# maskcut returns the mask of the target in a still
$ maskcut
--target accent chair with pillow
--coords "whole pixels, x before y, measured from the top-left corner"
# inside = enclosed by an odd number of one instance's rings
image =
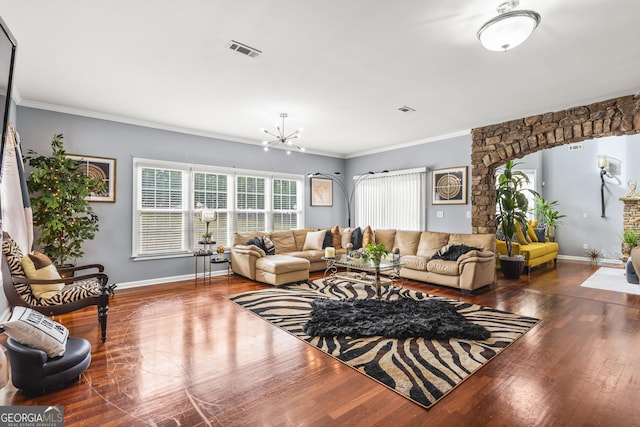
[[[80,338],[68,338],[68,331],[65,327],[42,314],[29,308],[17,306],[10,315],[5,313],[0,325],[5,334],[9,336],[6,342],[7,353],[10,364],[12,382],[15,387],[22,390],[26,395],[39,395],[51,390],[62,387],[78,379],[81,374],[87,369],[91,360],[91,345],[87,340]]]
[[[98,319],[101,329],[101,338],[104,343],[108,335],[106,335],[109,297],[113,294],[115,285],[108,285],[108,276],[104,272],[104,267],[99,264],[93,264],[68,268],[57,270],[46,255],[36,252],[24,256],[16,242],[5,232],[2,239],[2,265],[3,289],[10,305],[28,307],[43,314],[50,316],[71,312],[88,306],[97,305]],[[61,273],[69,277],[61,277]]]

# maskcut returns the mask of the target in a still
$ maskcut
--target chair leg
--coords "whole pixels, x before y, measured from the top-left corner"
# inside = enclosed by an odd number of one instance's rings
[[[107,328],[108,306],[109,294],[108,289],[105,288],[99,298],[98,311],[98,320],[100,324],[101,330],[101,338],[102,342],[105,342],[107,338]]]

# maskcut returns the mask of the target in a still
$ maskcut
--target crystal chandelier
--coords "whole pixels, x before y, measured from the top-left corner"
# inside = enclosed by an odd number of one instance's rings
[[[293,143],[293,140],[300,138],[300,134],[303,130],[302,127],[287,135],[285,131],[284,119],[288,116],[287,113],[281,113],[280,116],[282,119],[282,124],[276,123],[276,132],[274,133],[263,128],[259,129],[263,132],[275,138],[271,140],[264,140],[262,143],[264,147],[264,151],[268,151],[272,148],[281,144],[283,145],[286,151],[287,155],[291,155],[291,147],[295,147],[301,152],[305,152],[305,148]]]
[[[487,49],[493,51],[506,51],[518,46],[526,40],[536,28],[541,20],[541,16],[536,12],[529,10],[512,10],[519,5],[519,0],[510,0],[500,4],[497,9],[499,15],[486,22],[478,31],[477,36],[483,46]]]

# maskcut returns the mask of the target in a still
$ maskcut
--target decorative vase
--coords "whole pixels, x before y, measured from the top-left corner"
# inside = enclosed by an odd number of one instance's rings
[[[510,279],[518,279],[522,274],[524,270],[525,264],[525,259],[523,255],[516,255],[509,257],[504,255],[500,255],[499,260],[501,269],[505,278]]]

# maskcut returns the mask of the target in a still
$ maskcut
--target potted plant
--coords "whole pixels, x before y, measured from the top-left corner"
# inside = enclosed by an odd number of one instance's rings
[[[513,170],[517,164],[510,160],[506,162],[501,174],[497,177],[496,190],[496,196],[498,208],[496,215],[496,225],[504,237],[507,251],[506,255],[500,254],[499,259],[501,269],[506,278],[518,279],[524,270],[525,260],[523,255],[514,255],[513,250],[513,241],[516,230],[516,224],[520,224],[522,230],[526,230],[527,224],[527,219],[528,203],[525,192],[530,192],[537,195],[535,191],[525,188],[525,184],[529,182],[526,174],[521,171]]]
[[[556,209],[559,201],[546,201],[541,197],[537,197],[535,211],[541,219],[541,224],[545,229],[545,234],[549,241],[554,241],[556,227],[560,219],[567,216],[562,214]]]
[[[365,246],[364,251],[364,255],[363,257],[365,261],[372,261],[375,265],[379,265],[382,259],[390,253],[382,243],[378,243],[370,242]]]
[[[629,229],[624,231],[622,238],[621,251],[624,256],[628,257],[632,249],[637,246],[640,241],[640,236],[635,229]]]
[[[44,253],[59,267],[67,266],[84,255],[82,245],[87,240],[92,240],[99,228],[98,218],[87,200],[87,195],[104,190],[104,181],[89,177],[79,169],[77,163],[67,157],[63,144],[63,134],[56,134],[51,142],[52,156],[39,155],[31,149],[24,158],[33,169],[27,180],[27,187],[30,193],[34,224],[39,228],[40,235],[36,243],[42,246]]]

